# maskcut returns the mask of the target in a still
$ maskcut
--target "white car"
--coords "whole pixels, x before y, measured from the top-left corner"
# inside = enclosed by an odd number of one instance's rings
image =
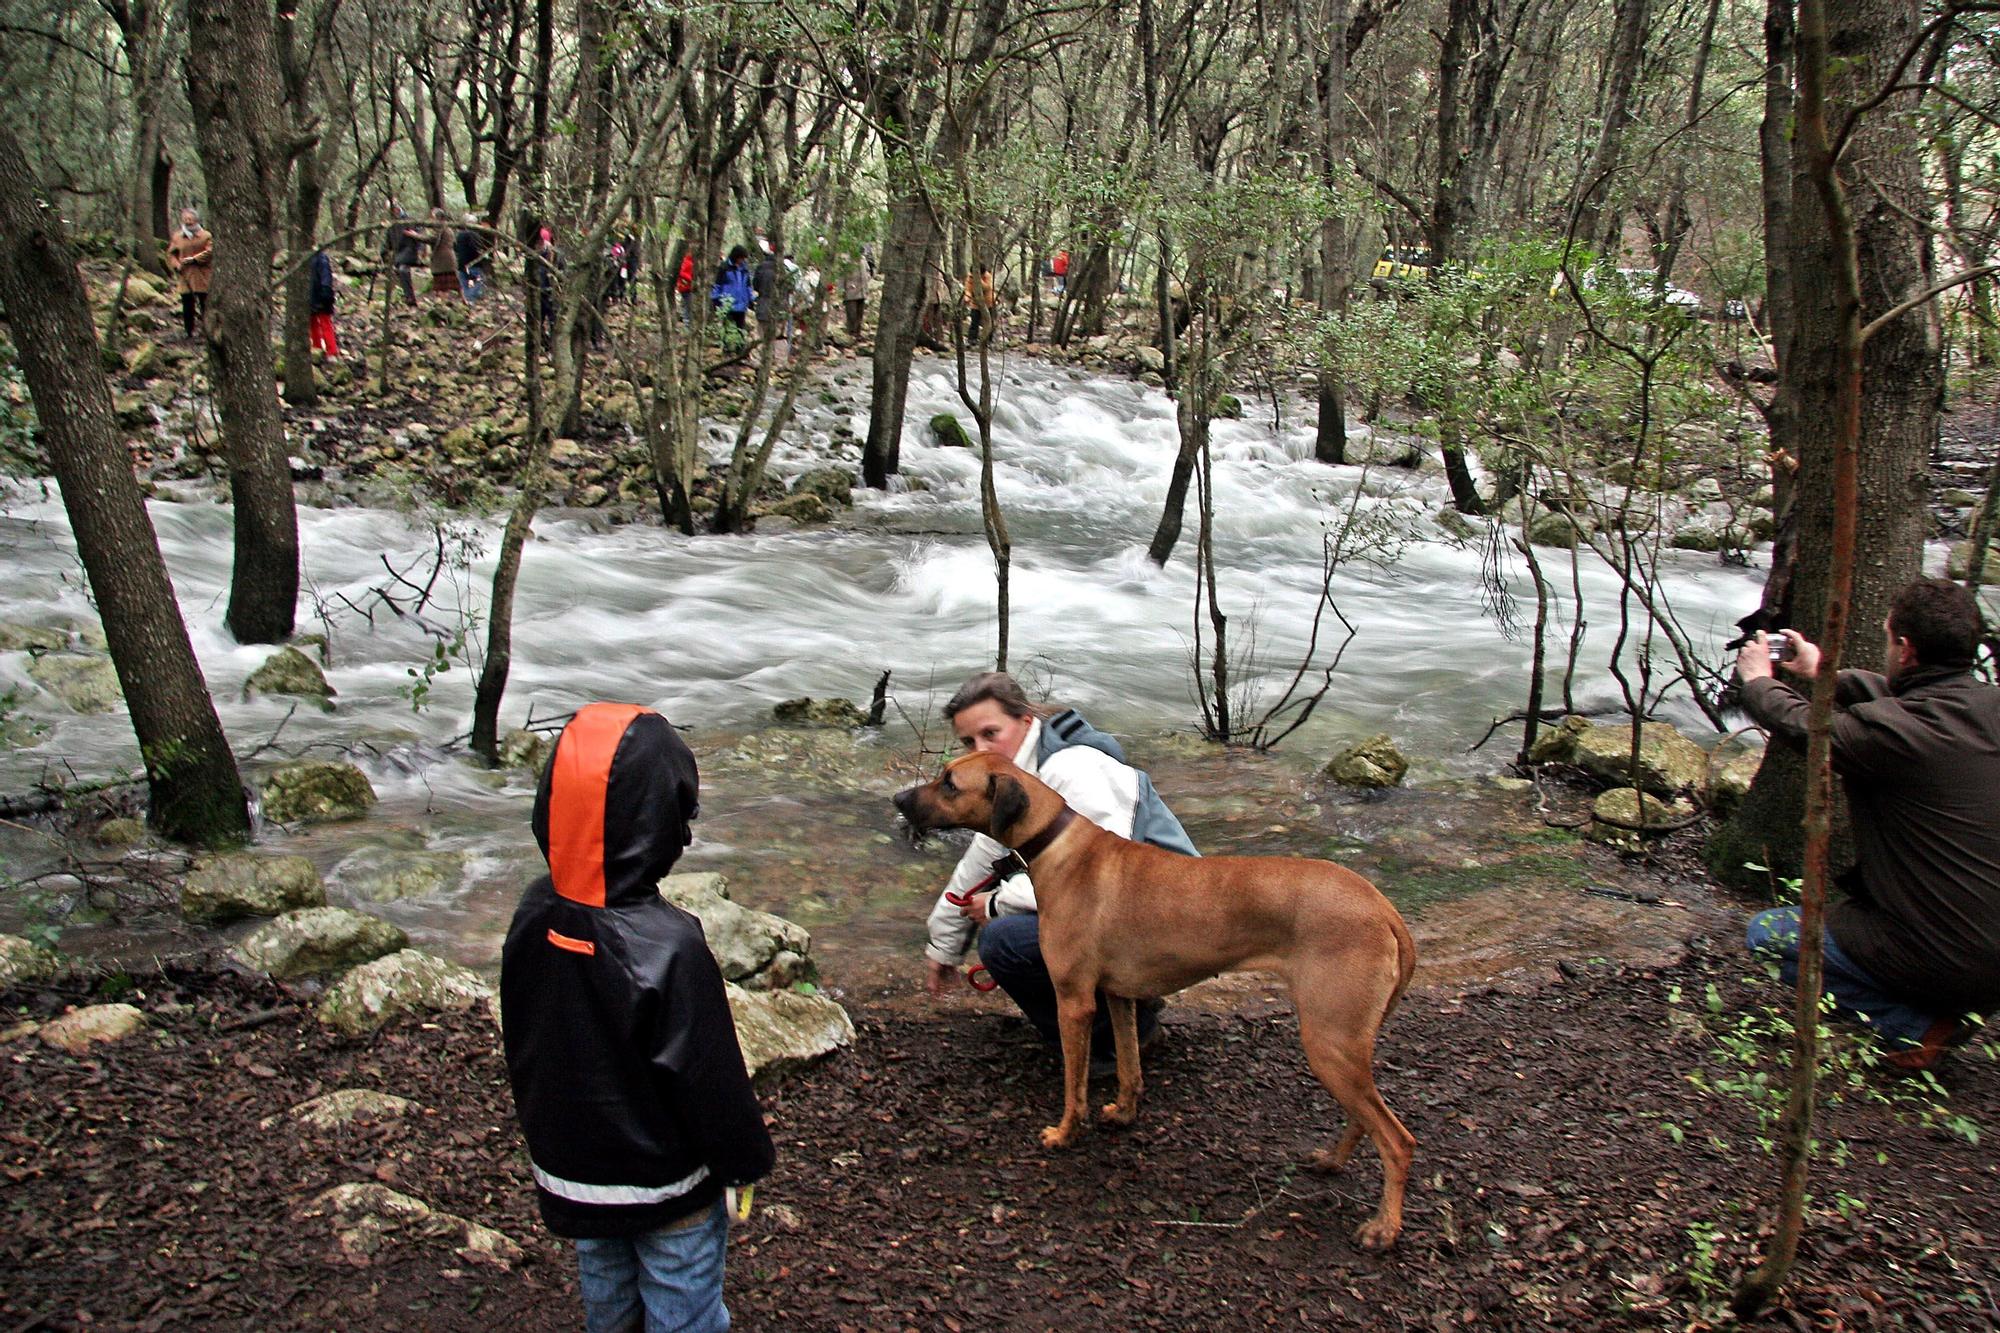
[[[1649,304],[1655,299],[1657,276],[1656,270],[1622,267],[1615,270],[1619,285],[1635,299]],[[1680,310],[1691,316],[1699,315],[1702,309],[1701,299],[1695,293],[1669,283],[1659,298],[1665,306]],[[1600,270],[1592,269],[1581,274],[1579,284],[1586,292],[1598,289]],[[1564,286],[1563,277],[1559,273],[1552,284],[1551,295],[1562,293]]]

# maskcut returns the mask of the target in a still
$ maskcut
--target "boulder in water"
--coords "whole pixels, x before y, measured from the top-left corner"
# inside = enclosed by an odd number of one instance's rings
[[[937,413],[930,419],[929,426],[934,443],[941,447],[974,448],[974,442],[953,413]]]
[[[73,653],[46,653],[30,660],[26,671],[36,682],[78,714],[99,714],[113,711],[123,704],[122,689],[115,669],[109,658]]]
[[[774,718],[783,726],[810,728],[855,728],[867,725],[867,717],[858,706],[845,699],[817,699],[802,697],[777,703],[773,709]]]
[[[315,823],[361,818],[376,801],[376,795],[366,776],[355,765],[339,761],[297,761],[282,765],[266,778],[262,787],[262,811],[265,818],[280,823]]]
[[[827,467],[807,471],[794,480],[789,489],[791,495],[817,495],[830,506],[848,507],[852,505],[853,477],[846,469]]]
[[[243,688],[243,697],[247,699],[263,694],[281,694],[307,698],[325,711],[333,711],[332,697],[337,693],[327,681],[318,664],[297,648],[287,646],[279,649],[248,677]]]
[[[0,621],[0,651],[14,651],[25,650],[44,653],[62,650],[68,646],[69,636],[66,630],[52,627],[24,625]]]
[[[1329,762],[1324,771],[1328,777],[1344,786],[1367,789],[1387,788],[1400,785],[1408,770],[1408,761],[1396,747],[1388,733],[1378,733],[1344,751]]]
[[[344,863],[337,877],[342,888],[353,897],[370,903],[385,903],[429,896],[457,888],[463,879],[465,857],[461,853],[446,851],[391,851],[365,853],[355,858],[362,864]]]
[[[824,523],[831,519],[832,512],[827,500],[812,492],[792,495],[760,508],[758,515],[788,519],[802,526]]]
[[[545,768],[552,753],[553,743],[545,733],[527,729],[516,729],[504,734],[499,743],[497,760],[501,768],[521,769],[537,775]]]

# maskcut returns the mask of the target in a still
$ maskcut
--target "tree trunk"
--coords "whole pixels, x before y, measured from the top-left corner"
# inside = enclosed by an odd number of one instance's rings
[[[216,232],[208,320],[210,364],[229,464],[235,535],[234,563],[226,624],[241,643],[283,641],[293,630],[299,575],[296,513],[282,424],[273,390],[275,371],[271,342],[271,257],[279,248],[277,213],[288,161],[287,128],[281,113],[270,13],[260,0],[188,0],[187,80]]]
[[[1338,173],[1344,166],[1348,148],[1346,123],[1347,77],[1347,42],[1340,40],[1325,42],[1326,52],[1315,85],[1320,124],[1320,168],[1323,187],[1336,189]],[[1348,306],[1351,272],[1348,250],[1350,229],[1345,219],[1331,214],[1320,223],[1317,296],[1324,315],[1335,320],[1344,316]],[[1345,464],[1346,420],[1341,368],[1323,355],[1318,373],[1315,460],[1330,465]],[[1348,25],[1348,0],[1332,0],[1327,8],[1325,32],[1344,33]]]
[[[12,133],[0,127],[0,294],[37,411],[40,438],[55,473],[131,717],[149,782],[149,821],[169,839],[208,846],[239,843],[250,835],[248,807],[235,763],[198,665],[127,453],[117,434],[76,254],[61,231],[53,204],[39,198],[26,161]]]
[[[1879,670],[1881,624],[1895,593],[1919,574],[1927,520],[1926,463],[1935,431],[1941,368],[1933,325],[1915,309],[1875,334],[1864,349],[1857,474],[1860,493],[1869,496],[1856,532],[1854,584],[1847,623],[1856,633],[1844,653],[1853,666]],[[1835,283],[1796,283],[1794,333],[1780,361],[1781,391],[1792,390],[1796,407],[1798,556],[1792,579],[1788,624],[1820,639],[1832,594],[1829,557],[1835,527],[1834,464],[1837,438],[1841,312]],[[1930,242],[1910,229],[1906,218],[1927,209],[1922,157],[1909,151],[1918,134],[1911,95],[1905,92],[1863,117],[1841,163],[1842,175],[1861,183],[1850,199],[1864,307],[1862,321],[1925,290],[1931,279]],[[1716,874],[1742,881],[1744,861],[1754,861],[1788,877],[1802,870],[1803,769],[1796,753],[1773,745],[1742,805],[1710,842],[1709,861]],[[1914,0],[1836,0],[1826,11],[1832,51],[1840,53],[1829,73],[1829,120],[1838,126],[1854,103],[1879,89],[1920,22]],[[1829,274],[1840,260],[1801,148],[1795,145],[1788,167],[1792,273]]]

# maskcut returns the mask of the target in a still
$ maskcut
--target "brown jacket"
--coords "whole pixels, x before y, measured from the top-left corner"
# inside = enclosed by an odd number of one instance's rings
[[[1961,669],[1918,667],[1891,682],[1875,672],[1842,671],[1837,682],[1832,761],[1847,790],[1857,852],[1856,866],[1841,880],[1849,895],[1829,908],[1827,925],[1842,950],[1887,990],[1933,1009],[1988,1011],[2000,1004],[2000,691]],[[1801,748],[1805,743],[1808,702],[1797,691],[1775,680],[1756,680],[1744,685],[1745,708],[1777,738]]]
[[[192,237],[186,236],[177,226],[168,245],[169,266],[176,273],[176,290],[181,293],[205,293],[209,290],[212,271],[212,234],[204,228],[198,228]]]

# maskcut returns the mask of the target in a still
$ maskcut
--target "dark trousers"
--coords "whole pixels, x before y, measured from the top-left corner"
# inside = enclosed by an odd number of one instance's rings
[[[978,943],[980,961],[1047,1042],[1060,1044],[1056,994],[1039,944],[1039,917],[1033,913],[995,917],[981,931]],[[1099,992],[1092,1032],[1092,1048],[1100,1057],[1110,1055],[1114,1049],[1108,1007],[1104,995]],[[1139,1040],[1145,1041],[1157,1025],[1160,1001],[1140,1002],[1137,1025]]]
[[[850,338],[858,341],[862,337],[865,306],[865,298],[849,298],[844,301],[844,312],[847,332]]]
[[[205,318],[206,292],[186,292],[181,294],[182,317],[186,334],[190,338],[194,336],[198,321]]]
[[[412,275],[412,266],[398,263],[394,268],[396,280],[403,294],[408,305],[415,306],[416,300]]]

